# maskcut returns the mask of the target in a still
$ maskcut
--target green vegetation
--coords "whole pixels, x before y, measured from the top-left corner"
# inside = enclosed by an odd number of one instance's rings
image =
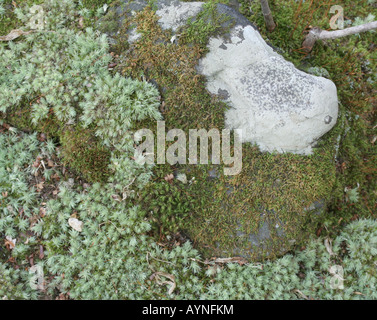
[[[127,146],[126,139],[118,140],[125,136],[132,125],[132,121],[139,121],[149,117],[158,119],[158,91],[151,85],[111,75],[108,66],[112,59],[106,37],[97,33],[89,28],[79,35],[75,33],[75,23],[78,18],[71,1],[64,1],[60,4],[54,4],[52,9],[60,9],[68,14],[54,16],[49,12],[46,17],[45,31],[35,32],[27,36],[26,41],[13,42],[0,47],[0,68],[5,71],[0,75],[1,106],[0,110],[12,125],[28,131],[35,130],[47,133],[52,137],[59,140],[63,148],[64,162],[80,173],[90,182],[106,180],[111,149],[121,152]],[[25,22],[31,19],[30,13],[25,14],[19,8],[16,12],[21,20]],[[95,136],[100,137],[103,145],[99,145]],[[64,28],[65,24],[73,29]]]
[[[264,35],[300,68],[329,76],[337,85],[342,106],[337,126],[322,139],[312,156],[260,153],[256,147],[248,144],[243,146],[243,172],[234,178],[222,175],[223,165],[210,166],[161,165],[154,167],[138,164],[133,157],[132,130],[145,127],[155,130],[155,121],[163,116],[168,128],[223,128],[226,105],[206,91],[204,78],[197,75],[195,69],[197,61],[205,52],[205,39],[217,32],[224,32],[222,18],[215,15],[215,2],[208,3],[198,19],[190,21],[175,43],[170,42],[173,34],[160,28],[151,6],[125,21],[118,39],[122,40],[110,55],[107,37],[85,26],[93,25],[90,17],[102,15],[104,1],[83,1],[83,6],[77,6],[70,0],[56,2],[48,0],[43,4],[47,14],[45,31],[35,32],[11,42],[0,42],[0,102],[3,121],[0,128],[0,239],[4,244],[0,246],[0,299],[50,298],[71,299],[376,299],[377,227],[375,216],[377,200],[376,183],[375,113],[373,107],[376,88],[375,74],[376,50],[369,33],[316,45],[312,54],[308,56],[301,51],[302,33],[309,24],[327,28],[326,14],[331,5],[304,1],[270,1],[277,27],[274,32],[266,34],[258,2],[242,3],[241,11],[260,27]],[[0,18],[0,29],[4,33],[25,23],[30,18],[27,7],[16,10],[5,6],[5,13]],[[285,235],[283,241],[274,227],[262,247],[247,248],[247,234],[256,234],[266,222],[271,226],[279,225]],[[350,1],[345,1],[349,20],[364,19],[374,7],[362,8]],[[329,286],[335,277],[328,269],[335,265],[342,266],[344,273],[344,289],[333,289]],[[45,283],[38,291],[30,286],[34,265],[43,269]],[[249,260],[265,260],[256,264],[242,258],[216,259],[215,256],[237,257],[234,247],[254,250]],[[132,45],[127,43],[127,29],[136,25],[143,36]],[[73,229],[68,222],[71,217],[83,223],[81,231]],[[186,174],[187,183],[177,180],[179,174]],[[313,203],[321,207],[322,215],[317,215]],[[113,72],[108,68],[110,63],[116,66]],[[159,84],[158,89],[147,81]],[[84,28],[79,21],[84,16]]]
[[[282,254],[281,248],[285,246],[285,251],[291,250],[293,241],[298,247],[314,232],[324,215],[313,214],[319,209],[309,209],[314,202],[325,202],[329,199],[335,180],[335,167],[333,163],[336,140],[342,130],[341,126],[332,131],[317,148],[313,156],[307,157],[288,154],[262,154],[253,145],[243,144],[243,168],[241,174],[233,177],[224,176],[222,166],[157,166],[154,171],[155,179],[148,185],[151,189],[165,184],[166,192],[172,194],[176,193],[176,179],[169,183],[163,178],[175,171],[186,174],[189,179],[195,178],[195,183],[179,187],[189,196],[181,199],[183,207],[189,208],[190,214],[182,218],[181,208],[174,205],[166,217],[160,217],[159,221],[175,221],[167,216],[181,217],[178,226],[162,226],[162,230],[183,230],[205,256],[231,256],[238,254],[255,259],[272,258]],[[224,112],[227,107],[216,97],[208,93],[205,88],[205,79],[197,74],[195,67],[199,58],[205,53],[206,49],[203,45],[215,31],[225,33],[232,22],[228,20],[224,27],[224,18],[215,14],[217,3],[211,2],[205,5],[203,10],[197,18],[179,31],[181,35],[175,44],[170,41],[173,35],[171,31],[162,29],[157,23],[157,18],[151,7],[147,7],[133,18],[127,18],[121,32],[118,36],[118,43],[123,43],[127,37],[127,30],[136,26],[142,37],[126,49],[127,55],[118,59],[118,70],[129,76],[140,80],[145,79],[158,83],[163,105],[162,113],[167,129],[180,128],[188,134],[188,130],[194,128],[224,128]],[[269,235],[260,248],[249,243],[249,235],[258,234],[260,229],[266,224],[270,225]],[[152,201],[150,199],[153,192],[141,202],[153,203],[152,207],[165,207],[165,200],[156,193]],[[209,179],[211,169],[219,173],[217,179]],[[123,45],[115,50],[120,56],[124,49]],[[194,34],[198,36],[196,41],[187,42]],[[280,227],[278,235],[276,224]],[[203,28],[204,24],[212,27]],[[282,240],[281,233],[286,234]]]
[[[330,7],[334,5],[341,5],[344,9],[346,27],[373,15],[377,17],[377,8],[374,1],[360,3],[346,0],[340,1],[315,1],[275,0],[270,2],[271,9],[278,27],[271,33],[266,32],[258,1],[241,1],[241,7],[240,11],[259,27],[262,34],[272,44],[280,49],[285,58],[291,61],[299,68],[310,71],[314,68],[324,68],[330,79],[336,84],[341,105],[340,111],[344,118],[344,122],[339,120],[337,125],[340,135],[340,141],[338,153],[336,159],[336,178],[330,203],[327,208],[326,219],[319,229],[331,234],[336,233],[339,226],[357,218],[366,217],[375,217],[377,204],[376,181],[377,163],[376,159],[377,151],[375,138],[376,134],[375,127],[377,120],[375,111],[377,86],[376,71],[377,52],[375,44],[375,32],[369,32],[329,41],[316,43],[311,54],[307,55],[301,47],[304,35],[309,26],[315,26],[325,29],[329,29]],[[352,201],[349,190],[354,190],[357,186],[358,201]]]
[[[217,4],[222,3],[227,4],[227,1],[213,0],[215,1],[209,1],[204,3],[203,8],[198,14],[195,18],[189,18],[182,32],[180,42],[185,43],[196,43],[205,48],[208,42],[208,40],[211,36],[215,36],[221,32],[225,31],[225,26],[228,21],[229,25],[229,18],[223,14],[219,14],[217,10]]]
[[[286,255],[272,262],[268,261],[262,264],[248,264],[242,259],[231,260],[227,263],[215,259],[203,260],[189,242],[175,239],[168,244],[157,243],[150,233],[151,224],[147,218],[146,212],[117,195],[112,184],[102,185],[97,183],[83,188],[78,181],[65,180],[58,163],[51,168],[38,167],[35,163],[55,159],[56,146],[50,141],[39,142],[36,135],[18,134],[7,131],[0,136],[0,182],[2,198],[2,212],[0,216],[0,236],[15,241],[13,249],[9,240],[0,251],[0,299],[56,298],[91,299],[371,299],[376,298],[377,224],[375,220],[359,220],[348,225],[332,242],[323,238],[310,239],[305,250]],[[57,175],[63,181],[56,186],[60,192],[44,204],[41,191],[36,188],[29,189],[30,182],[49,181],[57,179]],[[342,266],[344,273],[344,289],[331,289],[331,285],[335,279],[328,269],[334,265]],[[43,269],[44,288],[40,290],[32,289],[29,285],[35,273],[29,271],[33,264]],[[71,229],[67,220],[73,216],[83,222],[82,232]]]

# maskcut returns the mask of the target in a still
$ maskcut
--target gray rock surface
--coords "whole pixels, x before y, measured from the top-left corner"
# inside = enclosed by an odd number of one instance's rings
[[[208,77],[207,88],[211,93],[218,94],[232,107],[226,114],[226,124],[229,129],[242,129],[242,141],[256,143],[262,151],[271,151],[310,154],[312,146],[318,139],[335,125],[338,113],[338,106],[337,91],[333,82],[323,77],[317,77],[298,70],[293,64],[287,61],[273,50],[253,27],[237,25],[231,30],[230,39],[225,37],[211,38],[209,44],[209,53],[200,61],[198,69],[200,73]]]

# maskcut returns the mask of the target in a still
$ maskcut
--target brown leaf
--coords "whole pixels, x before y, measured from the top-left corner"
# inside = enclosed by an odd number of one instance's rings
[[[32,253],[29,257],[29,262],[31,266],[34,266],[34,256]]]
[[[239,265],[243,265],[248,263],[249,262],[245,259],[241,257],[232,257],[230,258],[216,258],[211,262],[218,263],[238,263]]]
[[[42,207],[40,207],[40,212],[39,213],[42,218],[46,215],[46,208]]]
[[[42,259],[44,258],[44,250],[42,245],[40,245],[39,250],[39,258]]]
[[[49,159],[48,159],[47,163],[49,167],[54,167],[55,165],[53,161]]]
[[[41,133],[38,138],[38,140],[42,142],[46,141],[47,138],[46,135],[47,134]]]
[[[168,174],[168,175],[163,178],[167,181],[167,182],[172,183],[173,178],[174,180],[174,175],[172,174]]]
[[[0,36],[0,41],[11,41],[23,35],[27,35],[33,32],[32,30],[27,32],[24,31],[19,29],[14,29],[16,30],[12,30],[8,35],[4,36]]]
[[[68,300],[68,299],[67,295],[66,295],[62,293],[61,292],[57,298],[56,296],[56,300]]]
[[[155,272],[155,273],[151,275],[150,280],[151,280],[155,279],[157,284],[162,285],[170,285],[168,292],[169,295],[172,294],[176,287],[175,276],[173,275],[162,272]],[[164,277],[169,279],[170,281],[163,280],[161,277]]]
[[[39,168],[40,163],[41,162],[37,159],[33,164],[32,166],[37,168],[38,166]]]
[[[39,192],[43,190],[44,186],[42,185],[44,185],[44,181],[41,182],[36,185],[37,189],[37,192]]]
[[[79,19],[79,28],[82,29],[83,29],[84,25],[84,17],[81,16]]]
[[[16,239],[12,239],[11,237],[7,236],[5,240],[5,245],[8,250],[12,250],[15,247],[16,243]]]

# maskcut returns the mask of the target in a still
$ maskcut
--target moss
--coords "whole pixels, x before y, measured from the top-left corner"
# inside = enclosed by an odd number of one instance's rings
[[[334,150],[334,143],[341,126],[326,137],[313,156],[309,157],[289,154],[274,154],[260,153],[256,147],[248,144],[243,145],[243,169],[240,175],[229,177],[223,175],[223,166],[199,165],[156,166],[154,180],[142,201],[146,206],[145,210],[154,212],[155,223],[160,226],[157,233],[159,238],[167,236],[171,230],[179,229],[191,239],[205,256],[244,255],[254,259],[273,258],[292,248],[292,239],[300,246],[314,230],[323,216],[314,214],[314,210],[303,210],[316,202],[328,200],[335,181]],[[166,129],[179,128],[187,132],[193,128],[224,128],[224,114],[227,106],[216,97],[208,93],[205,88],[205,79],[196,73],[195,67],[199,58],[205,53],[203,33],[192,32],[193,25],[200,29],[201,24],[190,24],[180,32],[194,37],[184,37],[175,44],[170,43],[172,32],[163,30],[157,24],[157,18],[151,7],[147,7],[137,15],[133,21],[127,21],[127,26],[135,24],[143,36],[127,50],[127,58],[119,63],[119,67],[126,75],[155,82],[159,85],[162,102],[162,111],[166,125]],[[251,245],[247,235],[256,234],[266,221],[270,224],[270,237],[259,247]],[[166,181],[166,175],[179,172],[186,173],[188,180],[195,178],[191,184],[184,185],[176,179]],[[285,235],[284,240],[276,231],[275,224],[279,224]],[[209,173],[215,169],[218,173],[218,179],[211,178]],[[172,203],[181,202],[180,206],[174,205],[167,208],[167,198]],[[182,206],[190,213],[182,215]],[[120,37],[127,37],[126,27]],[[180,191],[181,197],[173,196]],[[211,10],[213,4],[206,6]]]
[[[306,55],[301,46],[306,30],[311,26],[317,26],[323,29],[328,29],[331,16],[329,12],[331,6],[340,5],[344,8],[345,22],[352,23],[359,17],[364,18],[371,14],[377,16],[377,7],[371,3],[367,4],[347,0],[339,1],[290,1],[276,0],[271,2],[271,9],[278,27],[272,33],[268,33],[265,29],[263,18],[258,2],[241,1],[241,12],[252,22],[260,27],[262,35],[266,38],[275,46],[279,47],[286,59],[291,60],[298,67],[304,69],[315,67],[326,69],[330,78],[337,86],[341,112],[344,116],[344,132],[341,132],[336,167],[336,184],[333,191],[333,196],[327,208],[326,221],[318,230],[335,234],[340,225],[361,217],[375,217],[377,205],[376,183],[377,163],[377,149],[374,141],[375,133],[374,127],[377,120],[375,109],[376,102],[377,84],[375,73],[376,67],[377,49],[375,45],[375,33],[367,32],[338,39],[315,43],[312,53]],[[355,189],[358,185],[359,201],[355,202],[350,201],[346,190]]]
[[[4,0],[3,2],[3,6],[5,10],[4,16],[0,17],[0,35],[2,36],[7,34],[12,30],[17,28],[18,26],[18,21],[15,14],[14,15],[14,10],[17,5],[14,1],[10,0]],[[44,0],[24,0],[21,5],[25,4],[30,6],[34,5],[38,5],[42,3],[43,3]]]
[[[114,10],[109,10],[107,14],[102,18],[100,23],[98,24],[98,28],[97,28],[100,32],[108,34],[112,34],[113,33],[119,29],[119,17],[116,11]]]
[[[208,1],[203,4],[203,9],[193,18],[189,18],[186,24],[183,28],[180,41],[183,43],[195,43],[200,45],[205,50],[209,37],[215,36],[221,33],[225,33],[230,28],[231,24],[229,21],[231,19],[224,14],[219,14],[217,10],[217,4],[221,2],[218,0]],[[222,2],[226,4],[227,0]],[[225,29],[225,27],[228,23],[228,25]]]
[[[93,131],[76,126],[74,129],[69,128],[63,131],[60,136],[62,147],[63,163],[69,166],[82,174],[88,181],[92,182],[105,181],[109,174],[108,166],[110,162],[110,158],[111,154],[108,148],[104,147],[101,142],[96,139]]]
[[[63,159],[63,163],[68,167],[74,170],[85,179],[90,182],[106,181],[109,174],[108,166],[110,162],[110,156],[111,152],[109,148],[103,146],[95,136],[92,129],[84,129],[79,126],[68,127],[63,123],[57,120],[52,114],[47,119],[35,126],[31,120],[31,109],[26,107],[27,103],[23,103],[20,107],[15,108],[12,112],[7,112],[6,116],[2,116],[7,123],[21,130],[28,132],[38,132],[46,134],[48,138],[53,139],[61,144],[61,148]]]

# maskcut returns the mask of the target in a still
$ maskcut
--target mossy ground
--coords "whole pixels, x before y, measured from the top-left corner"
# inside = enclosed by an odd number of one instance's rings
[[[313,50],[310,54],[306,54],[302,47],[303,38],[310,26],[317,26],[325,30],[330,30],[329,21],[332,16],[329,12],[332,5],[341,5],[344,10],[345,21],[349,22],[346,27],[355,22],[356,18],[366,18],[370,13],[377,17],[377,5],[371,1],[293,1],[274,0],[269,2],[277,27],[273,32],[267,33],[258,1],[240,1],[241,5],[240,10],[249,20],[259,27],[262,35],[272,44],[280,49],[285,58],[291,61],[299,68],[305,70],[310,67],[323,67],[329,72],[330,78],[337,85],[341,113],[344,117],[344,130],[341,134],[340,144],[336,164],[336,183],[333,189],[330,203],[327,207],[326,221],[319,227],[319,231],[334,233],[340,225],[361,217],[375,217],[377,201],[376,184],[376,176],[377,164],[376,160],[377,150],[375,143],[376,107],[377,86],[376,77],[376,68],[377,48],[375,44],[376,32],[367,32],[338,39],[316,43]],[[351,201],[349,190],[356,188],[360,196],[358,201]],[[338,128],[343,124],[338,119]]]
[[[136,285],[127,290],[119,290],[121,299],[254,299],[303,299],[342,299],[375,298],[375,221],[360,221],[349,226],[348,231],[335,240],[333,248],[335,255],[329,255],[328,248],[323,245],[323,238],[310,242],[306,250],[295,252],[295,256],[287,255],[275,262],[267,262],[263,264],[238,265],[236,261],[227,265],[210,260],[202,261],[196,254],[185,251],[182,239],[174,243],[178,236],[168,242],[169,234],[188,227],[199,227],[197,243],[209,256],[216,251],[212,243],[217,240],[213,231],[233,232],[228,226],[226,211],[218,200],[225,196],[224,190],[231,186],[249,191],[227,198],[228,204],[241,215],[243,210],[260,209],[260,205],[268,203],[272,209],[286,206],[285,217],[297,219],[292,214],[299,198],[307,205],[318,195],[329,199],[324,222],[315,222],[307,232],[312,235],[315,224],[319,224],[317,234],[335,239],[334,233],[339,233],[341,224],[366,216],[375,218],[376,204],[376,183],[375,112],[375,83],[366,80],[375,69],[375,48],[372,34],[366,34],[315,46],[314,53],[307,57],[300,50],[302,32],[306,25],[319,23],[321,16],[311,19],[312,10],[317,10],[321,4],[291,1],[270,1],[278,27],[273,34],[267,34],[271,42],[287,52],[286,57],[293,60],[298,67],[323,66],[330,72],[332,80],[336,79],[342,104],[341,116],[336,127],[324,137],[314,155],[309,157],[260,153],[254,146],[244,145],[244,168],[249,173],[232,178],[221,176],[222,166],[216,166],[220,175],[219,182],[210,179],[207,172],[215,166],[157,166],[151,183],[140,197],[146,210],[151,210],[149,220],[155,222],[155,234],[160,236],[157,244],[137,245],[135,252],[140,251],[143,256],[123,255],[122,271],[114,274],[126,278],[125,284]],[[186,46],[187,51],[170,46],[171,54],[160,52],[150,64],[143,66],[142,62],[147,62],[148,55],[140,57],[134,55],[130,61],[118,66],[139,78],[153,79],[160,75],[163,82],[161,112],[169,115],[168,128],[175,127],[191,128],[190,120],[195,126],[207,128],[223,125],[223,112],[226,107],[216,98],[205,92],[203,79],[180,78],[173,75],[176,69],[167,70],[166,66],[179,67],[190,75],[191,68],[160,59],[170,59],[173,54],[191,54],[196,59],[203,51],[203,46]],[[114,256],[98,259],[106,268],[67,277],[74,251],[77,257],[95,257],[101,244],[108,245],[106,238],[95,244],[90,252],[77,245],[77,234],[70,234],[73,252],[61,244],[61,239],[55,238],[57,252],[68,259],[50,262],[52,270],[60,263],[63,271],[53,271],[48,281],[63,279],[71,285],[69,292],[77,292],[71,298],[96,299],[118,293],[117,287],[113,288],[114,272],[107,262],[120,252],[117,245]],[[28,299],[30,291],[27,267],[41,257],[40,244],[38,236],[32,256],[19,253],[19,258],[4,247],[0,248],[0,258],[12,256],[0,262],[0,297]],[[345,290],[332,290],[329,286],[331,275],[328,271],[332,264],[345,265]],[[157,285],[153,279],[157,270],[175,274],[177,286],[172,296],[167,294],[166,285]],[[63,168],[55,156],[44,159],[53,161],[51,178],[44,186],[54,187],[59,183],[54,180],[68,180],[67,176],[56,174]],[[25,106],[24,113],[15,110],[13,121],[22,129],[31,129]],[[195,177],[194,183],[184,184],[175,179],[166,179],[168,174],[185,171],[189,179]],[[64,224],[52,215],[44,227],[57,230]],[[349,17],[363,16],[368,11],[347,1],[353,13]],[[330,164],[334,146],[340,134],[341,139],[335,167]],[[249,16],[261,29],[264,36],[262,16],[256,4],[255,17]],[[58,129],[51,119],[38,130],[47,133]],[[66,194],[62,208],[71,214],[72,194]],[[80,289],[87,285],[85,279],[93,276],[101,279],[89,290]],[[181,110],[175,110],[174,94],[178,94],[177,101],[185,104],[184,117],[180,117]],[[182,96],[169,85],[170,77],[182,88]],[[69,293],[56,290],[51,298],[69,298]],[[31,212],[36,217],[45,215],[42,206]],[[46,173],[42,172],[31,182],[44,182]],[[8,126],[0,128],[1,134],[13,134]],[[11,30],[11,26],[0,20],[1,30]],[[357,189],[358,201],[345,189]],[[212,220],[211,228],[203,228],[202,220]],[[58,197],[52,188],[47,195],[50,200]],[[294,32],[295,37],[290,36],[295,24],[304,21]],[[88,272],[86,259],[79,270]],[[134,280],[145,271],[145,281]],[[111,225],[114,220],[106,217],[105,225]],[[154,123],[142,123],[141,127],[153,127]],[[16,246],[19,252],[24,246],[21,240]],[[148,13],[149,21],[155,21],[152,13]],[[16,293],[12,293],[14,282],[18,288]],[[163,42],[158,49],[166,49],[167,45]],[[139,263],[143,268],[136,268],[131,263]],[[195,97],[185,93],[186,86]],[[20,196],[33,192],[31,187]],[[151,249],[161,252],[154,257]],[[141,288],[146,288],[144,293],[135,292]],[[9,148],[15,158],[19,160],[13,149]],[[158,45],[145,39],[145,44]],[[97,185],[98,198],[103,199]],[[137,63],[132,69],[127,63]],[[251,209],[242,207],[246,204],[251,204]],[[30,147],[28,142],[20,151]],[[97,232],[102,238],[106,232]],[[108,204],[102,212],[113,206]],[[198,103],[199,96],[205,104]],[[40,196],[32,200],[40,201]],[[138,223],[143,219],[136,217]],[[196,262],[203,264],[202,269]],[[93,225],[97,229],[98,221]],[[366,232],[369,227],[373,232]]]
[[[28,132],[33,132],[35,131],[46,134],[47,138],[54,139],[62,148],[63,163],[69,167],[78,175],[90,182],[106,181],[109,172],[108,168],[110,157],[110,151],[102,146],[93,135],[93,128],[84,129],[73,126],[67,126],[62,122],[57,120],[54,114],[50,112],[49,116],[43,123],[33,124],[31,120],[31,105],[36,99],[29,101],[24,101],[21,106],[14,107],[12,111],[5,114],[0,115],[7,123],[21,130]],[[43,3],[43,0],[33,1],[34,0],[20,2],[16,1],[5,0],[4,3],[6,10],[4,17],[0,19],[0,34],[4,35],[8,33],[13,29],[19,28],[18,21],[14,13],[14,9],[23,5],[30,6]],[[88,26],[92,24],[99,18],[93,16],[98,7],[106,3],[104,0],[83,0],[83,7],[87,8],[91,17],[83,22]]]
[[[243,237],[238,234],[256,234],[265,221],[274,226],[278,223],[286,235],[284,242],[271,227],[271,239],[265,241],[264,247],[250,247],[256,258],[273,257],[282,253],[280,249],[284,246],[290,248],[289,241],[294,239],[298,245],[310,234],[314,232],[320,217],[302,210],[314,202],[328,200],[335,182],[335,168],[333,160],[335,153],[335,140],[341,129],[337,127],[325,137],[311,157],[288,154],[274,154],[260,153],[257,148],[249,144],[243,144],[243,168],[241,174],[233,177],[224,176],[222,166],[158,165],[155,171],[155,178],[151,184],[144,203],[153,203],[153,212],[164,222],[162,230],[181,230],[191,238],[206,255],[234,255],[236,247],[249,247],[247,236]],[[211,33],[204,31],[200,18],[194,23],[179,32],[184,36],[175,43],[171,43],[172,32],[161,30],[157,23],[157,17],[151,7],[147,7],[132,20],[128,19],[119,38],[127,39],[126,29],[137,24],[138,32],[144,36],[124,52],[124,47],[120,47],[117,53],[126,57],[122,62],[121,58],[118,67],[123,73],[134,78],[145,79],[158,84],[163,101],[161,111],[166,122],[166,129],[179,128],[188,133],[188,129],[199,129],[224,128],[224,113],[227,107],[215,96],[209,94],[205,89],[205,79],[196,73],[195,67],[199,58],[205,54],[206,48],[203,39],[221,30],[221,18],[216,19]],[[158,191],[153,199],[153,188],[162,189],[171,199],[171,203],[175,203],[174,196],[180,189],[181,194],[188,194],[178,201],[185,201],[180,207],[173,205],[165,210],[166,199]],[[165,177],[171,173],[186,173],[188,180],[195,178],[194,182],[189,185],[184,185],[176,180],[166,181]],[[215,169],[219,174],[218,180],[209,178],[209,171]],[[205,10],[211,11],[215,6],[211,3]],[[188,35],[196,34],[199,38],[184,37]],[[205,20],[213,15],[204,13]],[[170,228],[166,227],[169,222],[174,225]],[[188,208],[184,213],[181,207]],[[304,229],[296,227],[306,225]]]
[[[274,0],[269,3],[278,26],[273,33],[267,33],[258,1],[241,1],[240,11],[260,28],[262,35],[272,44],[280,49],[285,57],[301,69],[317,66],[326,68],[332,80],[336,83],[341,104],[341,116],[336,127],[322,139],[313,156],[309,157],[260,153],[254,146],[247,144],[243,145],[243,172],[235,177],[222,176],[222,166],[218,167],[219,179],[213,181],[207,177],[214,166],[158,166],[155,171],[155,177],[147,190],[152,190],[144,202],[147,209],[154,208],[160,238],[164,238],[171,231],[183,230],[209,255],[217,253],[218,244],[227,250],[242,244],[243,239],[229,237],[236,219],[240,219],[243,230],[238,231],[248,233],[256,232],[264,221],[276,222],[275,212],[280,211],[279,221],[283,221],[287,239],[304,239],[315,231],[335,233],[339,225],[359,217],[372,217],[376,207],[376,149],[374,144],[376,116],[375,111],[376,82],[370,79],[372,70],[375,70],[376,47],[373,43],[373,33],[367,33],[316,44],[312,53],[308,55],[302,50],[301,45],[305,31],[310,25],[328,28],[329,9],[336,1],[323,1],[311,2]],[[150,7],[139,14],[134,21],[128,20],[119,36],[119,46],[113,50],[121,56],[116,70],[135,78],[148,80],[158,84],[162,99],[161,111],[164,116],[167,129],[178,128],[185,130],[196,128],[223,128],[226,105],[205,90],[205,80],[195,72],[196,61],[206,52],[204,39],[220,30],[221,18],[213,15],[213,2],[207,6],[207,14],[181,31],[183,35],[176,44],[170,41],[173,33],[159,29],[156,23],[157,18]],[[94,171],[84,163],[95,164],[97,174],[86,177],[94,181],[101,178],[101,170],[107,168],[101,147],[97,153],[93,150],[89,152],[97,161],[76,159],[78,163],[70,161],[72,167],[85,175]],[[351,1],[344,1],[340,4],[345,8],[346,18],[352,20],[358,16],[365,17],[376,8],[370,5],[357,5]],[[326,214],[311,220],[309,213],[303,214],[302,208],[318,200],[327,200]],[[134,23],[138,25],[138,31],[144,35],[131,49],[127,42],[126,29]],[[175,180],[168,182],[163,178],[174,172],[186,173],[189,180],[195,176],[195,182],[187,186]],[[4,35],[15,26],[13,14],[9,13],[1,20],[0,29]],[[46,125],[38,130],[59,138],[59,127]],[[27,118],[13,117],[14,125],[31,130],[37,129],[26,125]],[[355,189],[358,185],[359,201],[351,201],[347,190]],[[332,163],[337,137],[341,137],[335,168]],[[106,2],[86,0],[85,5],[92,9]],[[171,198],[171,205],[166,207],[162,192]],[[205,28],[208,16],[215,22],[210,28]],[[296,229],[296,225],[303,224],[304,220],[307,227],[305,231]],[[109,28],[114,30],[110,10],[107,17],[110,22]],[[228,188],[243,190],[228,195]],[[89,134],[77,131],[79,140]],[[68,160],[72,154],[69,148],[65,152]],[[273,235],[269,248],[275,247]],[[229,207],[233,210],[232,220],[229,215]],[[142,123],[140,127],[153,124]],[[67,143],[71,148],[77,145]]]

